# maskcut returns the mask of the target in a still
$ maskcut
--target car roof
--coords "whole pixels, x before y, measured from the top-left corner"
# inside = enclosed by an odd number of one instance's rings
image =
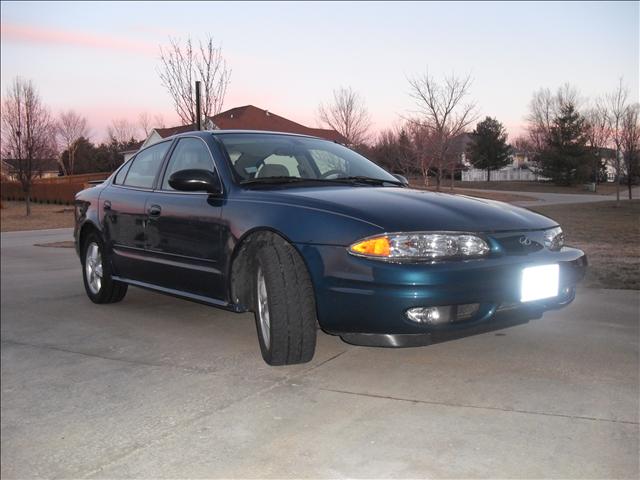
[[[185,132],[173,135],[166,138],[178,138],[186,136],[194,136],[192,135],[200,136],[211,135],[215,136],[223,134],[257,134],[282,135],[309,138],[327,141],[331,142],[332,141],[323,138],[309,135],[286,132],[255,130],[246,130],[230,129],[226,130],[219,129],[215,130],[206,130]]]

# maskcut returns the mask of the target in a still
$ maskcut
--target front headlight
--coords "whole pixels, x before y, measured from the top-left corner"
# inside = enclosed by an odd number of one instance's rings
[[[367,238],[353,244],[348,248],[351,254],[373,258],[405,260],[433,260],[455,258],[469,258],[485,256],[489,253],[490,249],[487,243],[478,236],[466,233],[456,233],[444,232],[440,233],[424,232],[417,232],[413,233],[398,233],[381,235]]]
[[[545,247],[553,251],[557,251],[561,249],[564,245],[564,235],[562,230],[560,226],[544,231],[544,239]]]

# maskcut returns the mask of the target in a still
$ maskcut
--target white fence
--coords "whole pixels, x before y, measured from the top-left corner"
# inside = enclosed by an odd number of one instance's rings
[[[543,180],[543,178],[527,169],[515,168],[508,168],[510,169],[492,170],[490,177],[491,181],[532,181]],[[487,181],[487,171],[479,169],[471,169],[462,172],[462,181]]]

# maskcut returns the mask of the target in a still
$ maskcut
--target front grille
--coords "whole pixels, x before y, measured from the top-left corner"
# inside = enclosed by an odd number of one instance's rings
[[[500,245],[507,254],[514,255],[525,255],[539,251],[544,249],[544,231],[526,231],[524,232],[512,232],[501,234],[494,234],[493,237]]]

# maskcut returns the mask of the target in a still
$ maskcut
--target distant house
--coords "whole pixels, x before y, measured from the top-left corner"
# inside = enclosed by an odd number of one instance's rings
[[[12,166],[4,160],[0,160],[0,180],[3,181],[10,181],[14,179],[13,177]]]
[[[34,177],[37,179],[58,177],[60,173],[59,165],[55,159],[45,159],[47,160],[38,161],[38,169],[36,169]],[[17,170],[18,160],[11,159],[0,160],[0,176],[2,181],[17,181],[18,179],[16,172]]]
[[[527,152],[517,150],[513,149],[510,155],[510,163],[504,167],[496,170],[491,170],[491,181],[537,181],[546,179],[538,174],[535,163],[531,161]],[[462,181],[487,181],[488,174],[486,169],[478,169],[473,167],[463,154],[463,163],[467,169],[462,171]]]
[[[605,165],[606,179],[607,182],[615,182],[616,176],[615,160],[616,158],[616,150],[609,148],[600,148],[600,155],[602,163]],[[620,160],[620,164],[623,165],[622,152],[619,155]]]
[[[536,181],[545,179],[538,174],[534,164],[530,158],[529,153],[527,152],[512,148],[509,157],[510,163],[499,169],[491,170],[491,181]],[[461,176],[462,181],[487,181],[487,169],[482,169],[474,168],[466,154],[467,149],[472,141],[472,134],[465,133],[460,136],[465,138],[462,142],[465,146],[461,151],[463,169]]]
[[[311,128],[295,122],[266,110],[261,109],[252,105],[241,106],[220,113],[212,117],[207,118],[203,127],[204,129],[247,130],[274,131],[310,135],[341,143],[346,143],[346,139],[337,131],[330,129]],[[142,142],[138,148],[133,147],[123,152],[125,162],[132,157],[139,149],[158,142],[163,139],[179,133],[183,133],[196,130],[194,124],[174,127],[153,129],[147,138]]]
[[[491,181],[529,181],[550,180],[538,173],[539,169],[537,164],[531,157],[530,152],[520,150],[513,148],[510,155],[511,163],[503,168],[491,171]],[[601,162],[605,165],[606,177],[607,182],[615,182],[615,150],[608,148],[602,148],[600,151]],[[474,168],[466,158],[463,152],[463,163],[467,169],[462,172],[462,181],[487,181],[487,170],[479,169]]]

